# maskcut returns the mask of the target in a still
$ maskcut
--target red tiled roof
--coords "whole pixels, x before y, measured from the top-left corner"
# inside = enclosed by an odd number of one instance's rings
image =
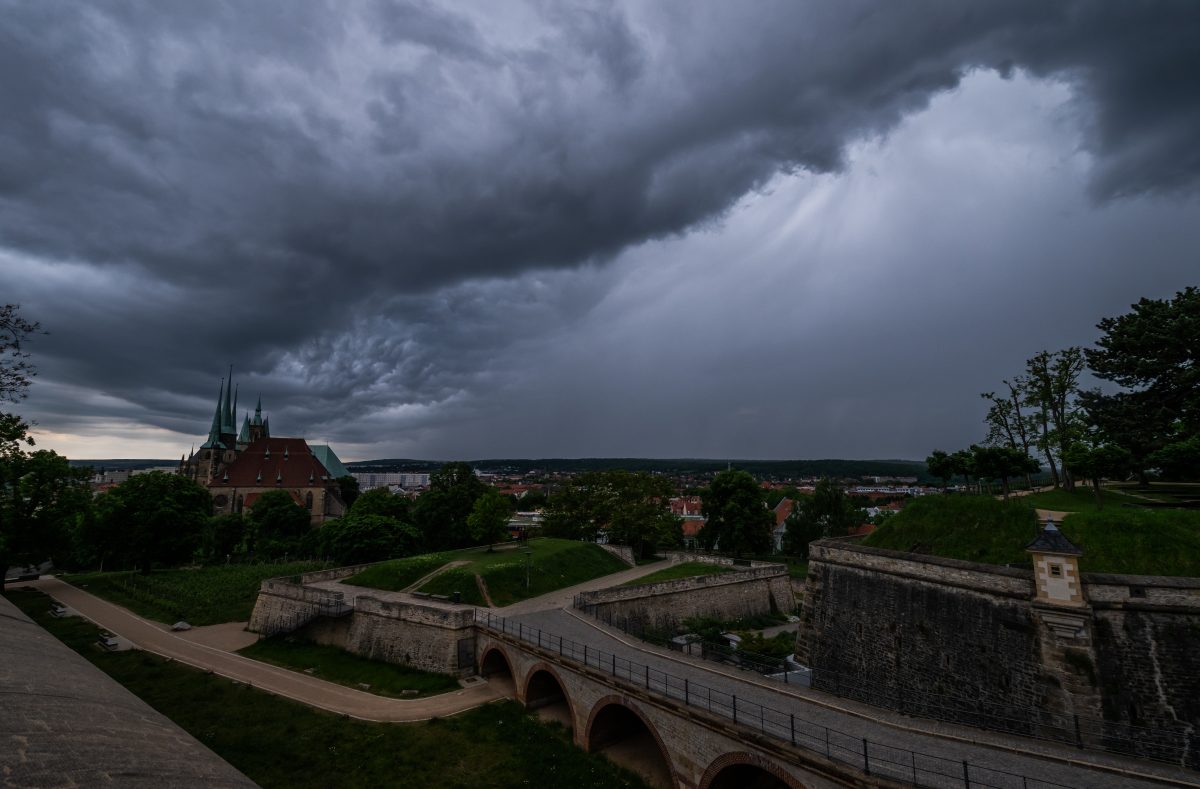
[[[791,498],[783,498],[775,507],[774,512],[776,523],[776,527],[782,526],[793,511],[795,503]]]
[[[689,519],[683,521],[681,525],[682,533],[684,537],[695,537],[701,529],[705,526],[707,520],[699,519]]]
[[[304,439],[271,437],[257,440],[249,445],[223,473],[216,476],[210,484],[209,488],[225,488],[278,487],[283,489],[290,488],[316,487],[329,484],[328,471],[312,453]]]
[[[848,533],[851,536],[867,535],[871,533],[875,530],[875,525],[868,523],[864,523],[857,527],[850,529]]]

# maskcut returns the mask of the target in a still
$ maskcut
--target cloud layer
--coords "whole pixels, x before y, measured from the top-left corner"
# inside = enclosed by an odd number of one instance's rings
[[[923,369],[913,403],[929,403],[963,367],[938,365],[937,343],[979,345],[1017,305],[976,304],[959,316],[978,325],[932,332],[933,308],[955,315],[947,279],[972,299],[1017,296],[1002,284],[1039,278],[1081,289],[1071,325],[1028,317],[1046,346],[1070,341],[1109,309],[1182,286],[1199,170],[1200,14],[1191,3],[785,3],[756,5],[754,13],[690,4],[529,4],[498,11],[490,4],[264,2],[229,6],[126,2],[93,7],[0,2],[0,286],[53,332],[37,344],[44,379],[29,407],[45,428],[70,436],[109,419],[188,433],[200,433],[218,372],[231,360],[248,390],[262,390],[293,430],[344,444],[363,454],[921,454],[930,432],[962,441],[974,402],[949,410],[883,406],[902,391],[869,391],[874,382],[905,376],[897,356],[862,351],[890,334]],[[1083,255],[1108,257],[1117,248],[1140,257],[1136,278],[1127,257],[1085,268]],[[948,213],[976,232],[949,234],[927,224]],[[1016,326],[1016,361],[1041,347]],[[805,368],[844,384],[815,387]],[[907,300],[878,300],[874,283]]]

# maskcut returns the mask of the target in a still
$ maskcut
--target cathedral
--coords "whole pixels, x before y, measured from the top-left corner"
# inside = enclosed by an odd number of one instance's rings
[[[350,473],[331,448],[325,445],[309,445],[304,438],[273,437],[270,432],[269,419],[263,416],[260,396],[253,417],[246,413],[239,429],[235,429],[238,396],[233,384],[231,376],[221,382],[216,406],[208,436],[200,448],[181,458],[178,473],[207,488],[212,496],[214,514],[240,513],[251,509],[259,496],[270,490],[284,490],[298,505],[307,508],[314,526],[342,515],[346,508],[342,500],[337,479]]]

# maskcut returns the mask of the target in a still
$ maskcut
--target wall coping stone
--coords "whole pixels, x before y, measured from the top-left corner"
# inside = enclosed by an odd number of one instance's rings
[[[845,538],[829,538],[810,543],[810,556],[814,546],[820,549],[833,549],[855,553],[859,553],[932,565],[1028,580],[1034,577],[1031,569],[1001,566],[940,557],[933,555],[899,551],[855,544]],[[854,542],[862,538],[854,537]]]
[[[625,586],[620,586],[588,592],[584,592],[579,595],[580,601],[586,605],[625,601],[690,591],[705,588],[737,584],[753,581],[787,576],[787,567],[783,565],[768,565],[734,572]]]

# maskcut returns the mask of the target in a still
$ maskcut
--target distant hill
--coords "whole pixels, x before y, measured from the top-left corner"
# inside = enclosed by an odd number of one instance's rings
[[[747,471],[761,478],[788,478],[822,476],[841,477],[890,476],[914,476],[926,481],[930,479],[923,462],[906,460],[855,460],[833,459],[798,460],[697,459],[610,458],[544,458],[540,459],[482,459],[468,461],[477,469],[494,472],[525,473],[535,470],[553,472],[577,472],[618,469],[677,474],[706,474],[718,472],[730,466]],[[440,462],[409,459],[380,459],[346,464],[354,471],[428,472],[440,467]]]
[[[98,470],[102,468],[108,470],[134,470],[164,466],[178,466],[179,459],[103,459],[83,460],[73,459],[68,461],[72,467],[91,467]]]

